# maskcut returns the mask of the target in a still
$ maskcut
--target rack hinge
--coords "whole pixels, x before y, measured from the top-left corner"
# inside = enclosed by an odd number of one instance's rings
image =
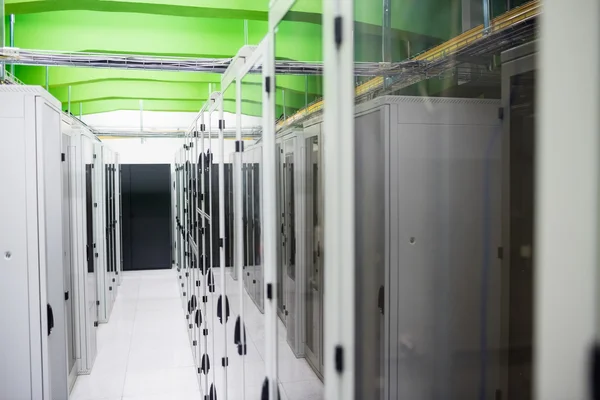
[[[339,373],[343,373],[344,363],[344,359],[343,348],[341,345],[337,345],[335,348],[334,362],[336,371]]]
[[[235,146],[236,152],[243,152],[244,150],[244,142],[241,140],[235,142]]]
[[[265,77],[265,89],[266,93],[270,94],[271,90],[271,78],[272,77],[269,76]]]
[[[65,162],[66,158],[66,157],[65,153],[61,153],[61,161],[64,162]]]
[[[334,22],[335,38],[335,42],[338,49],[339,49],[342,43],[343,38],[342,35],[343,21],[341,16],[336,16]]]
[[[273,284],[269,283],[267,285],[267,299],[272,300],[273,297],[272,292],[272,285]]]

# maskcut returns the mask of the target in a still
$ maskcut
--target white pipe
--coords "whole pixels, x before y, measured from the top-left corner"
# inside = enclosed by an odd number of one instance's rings
[[[234,155],[234,182],[235,186],[234,193],[235,209],[234,213],[235,219],[235,255],[234,262],[237,275],[240,297],[240,337],[243,349],[246,345],[245,341],[244,298],[244,288],[243,267],[244,255],[243,214],[242,207],[243,209],[242,160],[242,150],[240,147],[240,151],[236,151]],[[242,145],[241,122],[242,84],[241,79],[236,79],[236,139],[240,146]],[[242,364],[242,381],[243,387],[241,400],[245,400],[245,384],[246,380],[245,375],[245,361]]]
[[[228,358],[227,347],[227,315],[226,311],[227,297],[225,269],[226,269],[225,260],[225,195],[224,150],[224,138],[223,131],[224,127],[223,96],[219,98],[219,106],[218,111],[220,128],[219,129],[219,163],[218,167],[219,185],[219,237],[220,245],[219,249],[220,263],[221,290],[222,302],[222,314],[223,336],[224,337],[223,346],[224,357]],[[224,399],[227,400],[227,394],[228,390],[227,383],[227,366],[223,371]]]

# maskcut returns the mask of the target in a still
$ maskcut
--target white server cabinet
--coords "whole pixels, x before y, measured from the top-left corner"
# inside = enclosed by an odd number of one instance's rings
[[[0,329],[0,399],[68,399],[68,394],[64,275],[63,270],[63,229],[61,149],[61,104],[40,87],[18,86],[0,86],[0,180],[3,191],[0,197],[0,272],[0,302],[3,306],[0,313],[4,329]]]
[[[108,282],[107,263],[106,250],[107,246],[106,235],[106,225],[107,227],[105,204],[106,200],[105,170],[104,155],[105,149],[101,143],[94,143],[93,164],[93,187],[94,209],[94,223],[95,235],[97,239],[95,243],[94,254],[97,276],[98,316],[99,323],[107,323],[109,318],[112,305]]]
[[[307,189],[305,185],[309,166],[306,161],[306,153],[304,136],[302,129],[294,129],[280,133],[277,138],[278,154],[278,175],[277,184],[278,196],[277,213],[279,217],[278,275],[278,314],[286,327],[286,335],[287,341],[294,354],[298,357],[303,357],[305,352],[304,342],[305,338],[304,330],[305,306],[303,299],[309,295],[305,277],[307,269],[305,224],[307,217],[307,205],[309,201]]]
[[[77,374],[89,374],[92,369],[97,352],[97,344],[96,333],[98,322],[97,274],[94,255],[97,239],[94,229],[94,205],[95,199],[93,195],[93,164],[94,144],[100,141],[84,126],[75,121],[71,121],[71,142],[68,155],[71,165],[72,221],[72,239],[71,243],[73,262],[73,296],[76,308],[76,338]]]
[[[80,351],[79,347],[80,341],[78,334],[78,303],[79,299],[76,280],[77,274],[78,235],[77,226],[76,182],[77,166],[75,161],[76,157],[77,132],[73,127],[73,120],[68,116],[63,114],[61,120],[62,150],[62,173],[63,219],[63,264],[65,299],[65,325],[67,341],[67,365],[69,390],[73,387],[78,372],[77,363]]]
[[[356,387],[357,398],[416,399],[444,398],[449,399],[494,398],[502,394],[500,350],[502,332],[501,319],[501,262],[497,254],[500,244],[501,213],[500,190],[501,151],[499,101],[492,100],[409,97],[381,97],[357,107],[355,123],[355,197],[356,249],[355,337],[360,339],[355,349]]]

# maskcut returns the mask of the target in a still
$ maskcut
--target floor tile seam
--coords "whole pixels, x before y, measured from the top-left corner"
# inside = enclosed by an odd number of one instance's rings
[[[137,316],[138,307],[139,299],[140,285],[139,281],[137,286],[136,284],[135,309],[133,317],[132,332],[130,336],[128,349],[127,354],[127,358],[125,371],[125,375],[122,387],[121,394],[121,399],[123,399],[125,392],[125,386],[127,381],[127,377],[129,370],[129,366],[130,358],[134,335],[133,335],[135,327],[135,323]]]

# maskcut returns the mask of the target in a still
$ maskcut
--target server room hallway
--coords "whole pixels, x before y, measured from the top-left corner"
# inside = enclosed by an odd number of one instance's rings
[[[98,326],[98,353],[91,375],[79,375],[69,400],[196,400],[203,399],[199,386],[183,308],[179,292],[177,272],[173,269],[165,270],[125,271],[109,323]],[[286,351],[285,327],[280,326],[280,392],[280,400],[317,400],[323,398],[323,386],[304,358],[296,358],[290,350]],[[254,355],[245,368],[248,382],[256,381],[255,385],[247,385],[246,400],[260,399],[260,391],[265,372],[264,357],[265,348],[264,329],[261,325],[262,315],[244,291],[247,298],[245,309],[247,325],[247,339],[248,353]],[[242,399],[242,387],[239,378],[242,359],[232,354],[228,374],[228,399]],[[228,274],[226,282],[233,313],[237,311],[239,286]]]
[[[194,363],[186,330],[185,320],[177,285],[177,278],[175,270],[168,270],[124,272],[122,281],[109,322],[98,327],[98,354],[91,374],[79,376],[71,394],[70,400],[188,400],[201,398],[195,372]]]

